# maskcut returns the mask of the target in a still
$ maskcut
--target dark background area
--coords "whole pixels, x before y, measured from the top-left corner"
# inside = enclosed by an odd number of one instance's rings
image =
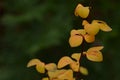
[[[79,49],[74,49],[70,47],[68,43],[69,35],[70,30],[74,28],[75,29],[82,28],[81,24],[82,20],[81,18],[77,17],[74,16],[74,10],[77,4],[81,3],[86,6],[92,6],[91,11],[89,16],[88,19],[90,22],[94,19],[102,20],[108,23],[108,25],[113,29],[110,33],[100,31],[100,33],[96,36],[98,41],[93,44],[102,44],[105,48],[101,51],[103,52],[104,60],[102,63],[98,63],[87,61],[83,64],[87,67],[89,71],[89,75],[87,76],[85,80],[120,80],[120,46],[120,35],[119,37],[120,31],[120,1],[118,0],[0,0],[0,80],[40,80],[43,75],[38,73],[33,66],[31,69],[26,67],[28,61],[34,58],[38,58],[46,63],[53,62],[57,63],[60,58],[65,55],[69,55],[78,50]]]

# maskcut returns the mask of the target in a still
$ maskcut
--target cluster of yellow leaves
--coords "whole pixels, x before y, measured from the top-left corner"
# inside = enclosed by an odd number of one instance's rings
[[[74,53],[70,56],[72,57],[65,56],[60,59],[58,63],[58,68],[62,68],[68,65],[69,65],[72,70],[76,72],[80,72],[84,75],[88,75],[88,70],[85,68],[81,66],[80,65],[80,61],[81,53]],[[76,60],[73,60],[74,59]]]
[[[50,63],[46,64],[38,59],[33,59],[29,61],[27,65],[27,67],[36,66],[36,70],[41,73],[45,73],[45,70],[47,70],[47,73],[49,77],[46,77],[41,80],[75,80],[73,77],[73,71],[70,69],[63,69],[59,70],[57,69],[57,65],[54,63]]]
[[[87,33],[84,29],[80,29],[76,30],[72,29],[74,30],[71,30],[70,36],[71,35],[69,39],[70,46],[73,47],[77,47],[81,45],[84,39],[86,39],[84,40],[88,43],[90,43],[94,42],[95,38],[95,36],[93,35],[87,34]]]
[[[80,65],[79,61],[81,56],[81,53],[75,53],[71,55],[71,58],[67,56],[62,57],[59,61],[57,66],[55,63],[50,63],[46,64],[38,59],[33,59],[28,62],[27,67],[35,66],[37,71],[40,73],[45,73],[46,70],[49,77],[46,77],[41,80],[75,80],[75,78],[73,76],[73,71],[78,72],[80,72],[85,75],[88,75],[88,70],[85,68],[81,66]],[[70,65],[70,68],[72,69],[59,69],[62,68],[68,65],[69,65]],[[76,60],[73,60],[74,59]]]
[[[82,57],[81,54],[82,53],[73,53],[71,56],[71,58],[67,56],[62,57],[59,61],[58,64],[58,68],[62,68],[68,65],[69,65],[72,70],[76,72],[80,72],[85,75],[88,75],[88,73],[87,69],[81,66],[80,65],[80,58]],[[96,46],[98,47],[93,47],[89,48],[86,52],[82,52],[84,53],[85,56],[86,54],[86,58],[91,61],[99,62],[103,61],[103,57],[101,52],[99,51],[103,49],[103,46]],[[76,60],[73,60],[74,59]]]
[[[100,50],[104,49],[103,48],[103,46],[98,46],[96,47],[92,47],[87,50],[87,51],[80,53],[74,53],[70,56],[72,57],[66,56],[62,57],[59,61],[57,66],[55,63],[50,63],[46,64],[38,59],[33,59],[28,62],[27,67],[35,66],[37,71],[40,73],[45,73],[46,71],[48,75],[49,76],[42,79],[43,80],[75,80],[74,76],[73,75],[73,71],[75,72],[79,72],[83,74],[84,75],[88,75],[88,70],[84,67],[80,65],[80,59],[84,54],[88,60],[92,61],[99,62],[103,61],[103,56]],[[69,43],[71,47],[76,47],[80,46],[83,42],[84,39],[87,43],[91,43],[95,41],[95,37],[96,35],[99,31],[100,30],[107,32],[111,31],[112,29],[108,26],[106,22],[99,20],[93,20],[90,24],[87,20],[83,20],[82,25],[84,28],[85,29],[81,29],[75,30],[76,29],[71,30],[70,34]],[[87,18],[89,16],[90,8],[88,7],[84,7],[81,3],[80,5],[79,3],[75,9],[75,13],[74,11],[75,16],[78,16],[82,18]],[[60,69],[66,66],[68,66],[71,68],[69,69]],[[81,80],[83,80],[82,78]]]
[[[95,36],[99,31],[100,30],[107,32],[111,31],[112,29],[107,25],[108,24],[103,21],[99,20],[93,20],[91,24],[86,20],[83,20],[82,24],[84,27],[84,29],[80,29],[76,30],[72,29],[74,30],[71,30],[69,41],[70,46],[73,47],[77,47],[81,45],[83,41],[84,38],[87,43],[91,43],[95,41]],[[75,10],[75,16],[79,16],[83,18],[87,18],[89,14],[90,10],[89,11],[89,7],[85,7],[81,4],[78,4]]]

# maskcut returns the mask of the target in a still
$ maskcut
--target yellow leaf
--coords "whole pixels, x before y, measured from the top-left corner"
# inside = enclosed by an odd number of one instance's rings
[[[58,79],[69,80],[73,80],[73,71],[69,69],[70,70],[68,70],[62,74],[58,76]]]
[[[86,53],[86,56],[88,60],[92,61],[99,62],[103,61],[103,56],[101,52],[96,50],[97,51],[90,51]]]
[[[83,41],[83,37],[78,35],[74,35],[76,36],[71,36],[69,39],[69,43],[71,47],[77,47],[81,45]]]
[[[38,59],[33,59],[29,61],[27,65],[27,67],[36,66],[36,70],[41,73],[45,73],[45,63],[44,63]]]
[[[103,49],[105,47],[103,46],[95,46],[97,47],[93,47],[89,48],[87,52],[92,51],[98,51]]]
[[[72,58],[78,61],[79,61],[80,57],[81,57],[81,53],[73,53],[71,56]]]
[[[36,65],[36,70],[41,73],[45,73],[45,68],[44,64],[42,65]]]
[[[87,18],[89,14],[90,10],[89,11],[89,7],[84,7],[82,4],[78,4],[75,10],[75,16],[79,16],[83,18]]]
[[[84,27],[87,23],[88,24],[90,23],[86,20],[83,20],[82,24]]]
[[[98,20],[93,20],[92,23],[97,24],[102,31],[106,31],[107,32],[112,31],[112,28],[109,27],[106,22]]]
[[[70,66],[73,71],[78,72],[79,70],[79,65],[80,67],[79,62],[80,61],[75,62],[75,61],[71,63]]]
[[[111,29],[108,25],[101,25],[100,28],[102,31],[106,31],[107,32],[112,31],[112,27]]]
[[[50,79],[54,78],[58,78],[58,76],[65,73],[67,71],[64,69],[60,70],[50,71],[48,71],[48,75],[50,78]]]
[[[85,30],[88,34],[92,35],[96,35],[99,31],[99,26],[95,24],[86,24],[84,27]]]
[[[57,71],[48,71],[48,75],[50,79],[55,78],[57,78],[58,74],[55,72],[59,72]]]
[[[64,67],[73,62],[73,61],[70,57],[66,56],[65,56],[61,58],[58,63],[58,68],[60,68]]]
[[[51,71],[53,71],[57,69],[57,67],[55,63],[50,63],[45,65],[46,70]]]
[[[41,79],[43,80],[49,80],[49,78],[47,77],[43,78]]]
[[[87,43],[91,43],[95,41],[95,36],[93,35],[88,34],[84,35],[84,38]]]
[[[27,65],[27,67],[35,66],[39,64],[40,64],[44,63],[42,62],[38,59],[33,59],[29,61]]]
[[[88,71],[87,68],[81,66],[80,68],[80,72],[84,75],[88,75]]]

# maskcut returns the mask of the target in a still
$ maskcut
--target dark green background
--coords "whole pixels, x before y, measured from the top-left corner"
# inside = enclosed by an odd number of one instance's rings
[[[26,66],[29,60],[34,58],[38,58],[47,63],[51,62],[55,62],[56,63],[61,57],[65,55],[69,55],[73,52],[78,50],[80,49],[74,49],[69,47],[68,41],[69,37],[69,33],[71,29],[76,28],[74,29],[82,28],[81,23],[82,19],[74,16],[74,10],[77,4],[81,3],[86,6],[91,6],[91,12],[88,18],[89,21],[93,21],[91,20],[96,19],[102,20],[107,22],[109,26],[113,29],[112,32],[107,33],[105,32],[100,31],[100,33],[96,36],[97,38],[97,42],[93,44],[96,45],[102,44],[105,48],[101,51],[103,52],[104,60],[102,63],[96,63],[88,61],[84,62],[85,66],[88,68],[89,72],[89,76],[87,76],[85,80],[120,80],[120,47],[119,49],[120,43],[120,35],[119,37],[120,31],[120,1],[118,0],[0,0],[0,80],[40,80],[43,75],[38,73],[35,69],[34,67],[30,68],[26,68]]]

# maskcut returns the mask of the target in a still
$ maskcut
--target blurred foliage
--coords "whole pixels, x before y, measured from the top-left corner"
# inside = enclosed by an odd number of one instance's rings
[[[34,68],[27,69],[26,66],[27,62],[31,59],[35,58],[39,58],[45,62],[57,62],[60,58],[62,56],[71,54],[73,49],[71,50],[68,43],[69,33],[72,28],[76,28],[77,29],[81,27],[80,22],[81,19],[74,16],[74,9],[75,7],[79,2],[92,7],[91,9],[91,13],[88,19],[89,20],[95,19],[99,19],[104,21],[108,23],[113,29],[113,31],[109,33],[102,32],[101,31],[97,37],[98,41],[96,44],[102,43],[105,47],[103,51],[104,59],[103,63],[86,62],[83,64],[87,64],[88,69],[90,74],[86,78],[85,80],[120,80],[120,63],[119,65],[120,57],[119,51],[120,41],[120,36],[119,38],[120,30],[120,26],[119,28],[120,22],[120,9],[119,11],[120,4],[119,6],[120,1],[116,0],[0,0],[0,54],[0,80],[40,80],[43,75],[36,72]]]

